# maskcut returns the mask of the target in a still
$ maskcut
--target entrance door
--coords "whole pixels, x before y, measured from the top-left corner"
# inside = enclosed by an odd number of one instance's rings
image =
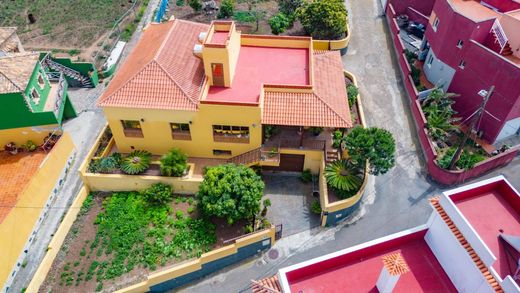
[[[212,63],[211,65],[212,71],[213,86],[224,86],[224,82],[223,65],[222,63]]]

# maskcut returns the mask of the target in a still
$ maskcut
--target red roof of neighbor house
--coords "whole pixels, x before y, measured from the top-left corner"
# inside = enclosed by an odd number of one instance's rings
[[[319,51],[314,53],[314,81],[313,92],[284,92],[266,91],[264,97],[264,105],[262,115],[262,124],[327,127],[336,127],[345,128],[352,127],[352,123],[347,98],[346,86],[343,73],[343,68],[341,58],[338,51]]]
[[[98,105],[104,107],[121,107],[159,109],[196,110],[205,75],[202,60],[193,54],[193,45],[197,43],[199,33],[208,30],[208,25],[180,20],[175,20],[160,24],[153,24],[148,27],[136,46],[99,100]]]

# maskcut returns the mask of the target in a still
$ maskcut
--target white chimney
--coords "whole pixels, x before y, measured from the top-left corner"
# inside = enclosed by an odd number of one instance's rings
[[[207,32],[200,32],[198,37],[198,41],[201,43],[203,43],[207,35]]]
[[[377,281],[376,286],[380,293],[392,293],[401,275],[406,273],[410,270],[406,262],[400,253],[393,253],[382,257],[383,263],[383,268]]]
[[[195,44],[193,50],[193,54],[198,57],[201,58],[202,58],[203,45],[199,44]]]

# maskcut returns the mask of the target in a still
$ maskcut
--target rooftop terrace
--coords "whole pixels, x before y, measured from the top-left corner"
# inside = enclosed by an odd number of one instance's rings
[[[508,262],[508,256],[503,245],[500,241],[499,236],[502,233],[515,236],[520,236],[520,195],[509,185],[504,181],[499,181],[472,190],[455,193],[450,196],[456,206],[488,247],[496,258],[496,260],[492,267],[496,270],[500,277],[504,278],[508,275],[514,275],[516,267],[516,263],[512,272]]]
[[[220,103],[257,104],[259,100],[262,84],[295,85],[309,85],[309,50],[297,48],[280,48],[248,46],[241,46],[233,80],[230,88],[211,86],[205,101]]]
[[[410,234],[398,237],[370,246],[358,249],[354,248],[341,251],[285,269],[287,278],[291,292],[345,292],[345,288],[349,288],[349,292],[377,292],[376,283],[383,267],[382,257],[399,251],[411,270],[401,276],[393,292],[457,292],[450,280],[424,240],[425,230],[421,230]]]

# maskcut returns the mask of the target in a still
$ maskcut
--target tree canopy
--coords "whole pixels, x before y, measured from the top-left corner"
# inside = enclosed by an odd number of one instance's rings
[[[345,35],[347,20],[347,10],[342,0],[314,0],[313,1],[305,2],[297,11],[297,16],[305,30],[307,34],[316,39],[342,39]]]
[[[387,130],[374,127],[369,128],[365,128],[358,126],[353,129],[345,138],[345,147],[349,154],[351,162],[361,167],[365,167],[365,162],[368,161],[369,165],[369,172],[374,175],[380,175],[385,173],[395,165],[395,149],[396,151],[395,141],[391,133]]]
[[[251,218],[260,211],[260,202],[263,195],[264,184],[260,177],[250,168],[243,165],[226,164],[213,167],[209,167],[206,171],[203,181],[200,185],[197,195],[199,199],[202,213],[207,216],[215,216],[227,219],[227,223],[231,224],[241,219],[247,219]]]

